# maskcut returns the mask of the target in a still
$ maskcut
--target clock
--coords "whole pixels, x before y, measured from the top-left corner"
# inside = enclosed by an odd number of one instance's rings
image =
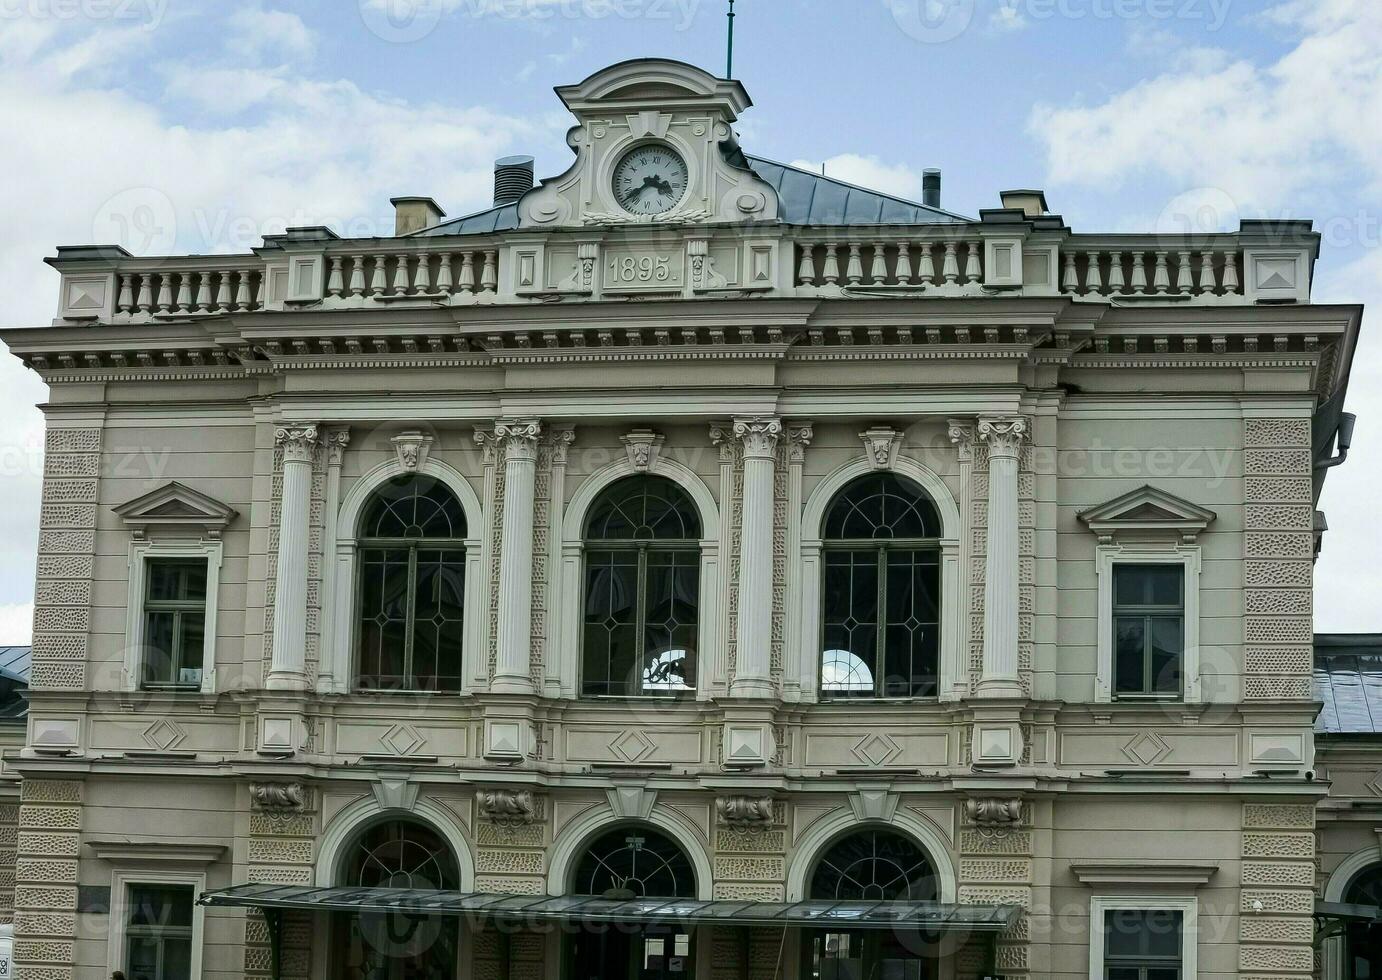
[[[681,155],[665,144],[647,144],[635,148],[624,154],[614,167],[612,181],[614,198],[624,210],[637,216],[654,216],[666,213],[679,203],[686,194],[689,174],[687,164]]]

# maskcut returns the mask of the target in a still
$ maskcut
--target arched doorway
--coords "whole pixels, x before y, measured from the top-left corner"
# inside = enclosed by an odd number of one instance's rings
[[[1346,937],[1345,977],[1351,980],[1382,980],[1382,927],[1361,925],[1349,925]],[[1345,889],[1343,900],[1346,904],[1376,907],[1382,907],[1382,862],[1365,869],[1353,878]]]
[[[644,825],[627,825],[603,833],[589,845],[577,863],[571,887],[572,894],[625,900],[695,898],[697,885],[691,862],[681,847],[660,831]],[[569,976],[575,980],[689,980],[694,974],[694,941],[690,928],[668,924],[619,923],[615,924],[583,924],[572,936],[568,946]]]
[[[339,980],[444,980],[457,975],[459,927],[457,919],[404,913],[363,912],[334,915],[332,922],[332,975]],[[461,886],[457,859],[441,836],[429,827],[414,821],[395,820],[371,825],[360,833],[346,850],[336,876],[336,885],[367,888],[400,888],[430,890],[455,890]]]
[[[921,847],[908,836],[886,828],[871,828],[855,831],[836,839],[818,858],[809,878],[806,898],[841,902],[934,901],[938,896],[938,884],[934,866]],[[847,980],[882,977],[892,980],[934,980],[936,973],[935,937],[892,930],[869,931],[834,928],[806,931],[801,975],[809,980]]]

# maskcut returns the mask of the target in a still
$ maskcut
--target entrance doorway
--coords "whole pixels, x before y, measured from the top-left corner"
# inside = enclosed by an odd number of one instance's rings
[[[679,846],[660,831],[635,824],[607,832],[592,843],[577,866],[572,894],[627,900],[646,898],[694,898],[697,890],[691,862]],[[657,923],[578,923],[567,945],[568,976],[573,980],[690,980],[694,975],[695,932],[689,927]]]

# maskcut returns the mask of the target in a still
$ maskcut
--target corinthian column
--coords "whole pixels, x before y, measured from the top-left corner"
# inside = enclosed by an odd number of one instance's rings
[[[980,697],[1019,697],[1022,693],[1018,678],[1019,580],[1018,553],[1019,536],[1018,465],[1021,446],[1028,433],[1028,421],[1021,417],[979,418],[976,430],[979,439],[987,444],[989,456],[988,525],[987,536],[983,656],[982,676],[976,692]]]
[[[495,427],[495,437],[503,448],[505,472],[498,595],[498,614],[495,674],[490,688],[495,693],[533,694],[530,663],[531,639],[531,587],[533,564],[533,526],[536,460],[541,424],[537,419],[500,420]]]
[[[318,430],[316,424],[291,424],[276,428],[275,441],[282,451],[282,479],[271,663],[266,685],[269,690],[302,691],[309,687],[306,669],[307,584],[309,553],[309,518],[313,460],[318,440]]]
[[[784,428],[780,420],[773,418],[744,418],[734,420],[731,435],[741,443],[743,454],[743,485],[741,505],[737,629],[737,658],[730,692],[733,697],[770,697],[774,694],[770,671],[773,595],[773,557],[772,553],[774,478],[776,446]]]

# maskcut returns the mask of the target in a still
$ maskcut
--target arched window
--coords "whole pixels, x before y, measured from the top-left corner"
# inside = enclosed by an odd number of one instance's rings
[[[674,696],[694,691],[696,684],[696,643],[698,624],[701,524],[690,496],[674,482],[660,477],[634,476],[613,483],[594,501],[585,524],[585,593],[583,624],[583,693],[589,696]]]
[[[429,476],[407,475],[394,478],[379,488],[366,506],[359,529],[359,654],[358,687],[370,690],[460,691],[461,682],[466,523],[460,503],[445,485]]]
[[[1357,924],[1349,926],[1346,939],[1347,945],[1345,976],[1361,978],[1382,978],[1382,926]],[[1347,904],[1375,907],[1382,907],[1382,864],[1375,864],[1361,872],[1351,880],[1343,895],[1343,902]]]
[[[937,884],[934,869],[924,852],[910,838],[890,830],[870,829],[845,836],[832,845],[819,859],[811,877],[809,898],[846,901],[934,901],[937,895]]]
[[[696,894],[695,874],[689,859],[678,845],[661,832],[645,826],[625,826],[602,835],[591,844],[577,867],[572,893],[617,898],[694,898]]]
[[[931,499],[914,483],[890,472],[877,472],[852,481],[838,493],[826,511],[824,526],[823,640],[821,662],[822,697],[930,697],[938,692],[940,613],[940,517]]]
[[[338,978],[374,977],[389,980],[405,980],[410,977],[456,976],[459,948],[458,920],[415,913],[378,911],[359,914],[336,913],[332,916],[331,975]],[[345,887],[394,888],[455,891],[460,887],[459,865],[449,845],[431,828],[411,821],[392,821],[371,826],[356,838],[338,871],[336,885]]]

